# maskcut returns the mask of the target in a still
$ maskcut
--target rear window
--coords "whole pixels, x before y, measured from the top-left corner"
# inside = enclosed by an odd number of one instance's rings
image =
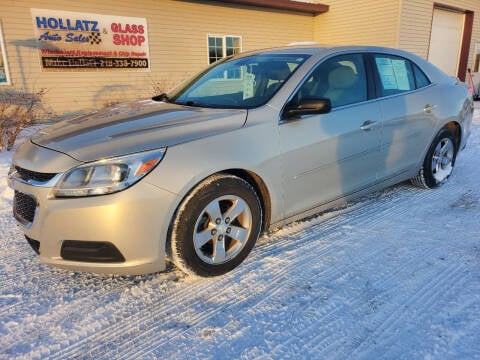
[[[430,83],[429,79],[426,76],[423,72],[416,64],[412,63],[412,65],[416,82],[416,89],[421,88],[429,85]]]

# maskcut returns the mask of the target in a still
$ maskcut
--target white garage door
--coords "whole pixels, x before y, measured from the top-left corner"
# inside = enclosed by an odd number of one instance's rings
[[[457,74],[460,52],[463,30],[464,18],[464,14],[435,8],[434,10],[433,17],[428,58],[429,61],[436,65],[445,72],[452,76],[456,76]]]

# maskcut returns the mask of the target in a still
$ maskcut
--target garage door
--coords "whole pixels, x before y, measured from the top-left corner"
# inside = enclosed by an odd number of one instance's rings
[[[436,8],[434,9],[431,33],[428,60],[437,66],[452,77],[457,75],[460,53],[464,20],[464,15],[465,14]]]

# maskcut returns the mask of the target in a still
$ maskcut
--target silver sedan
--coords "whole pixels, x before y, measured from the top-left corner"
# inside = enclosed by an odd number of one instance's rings
[[[114,106],[83,117],[58,123],[37,133],[17,149],[9,175],[9,184],[14,190],[14,216],[20,223],[28,241],[43,262],[65,268],[103,273],[140,274],[164,270],[168,259],[185,272],[206,276],[220,275],[233,269],[245,259],[262,232],[338,205],[360,195],[409,179],[416,185],[431,189],[442,185],[452,173],[457,154],[465,145],[470,132],[473,111],[472,98],[464,84],[448,76],[422,58],[400,50],[375,47],[289,47],[246,53],[220,61],[171,93]]]

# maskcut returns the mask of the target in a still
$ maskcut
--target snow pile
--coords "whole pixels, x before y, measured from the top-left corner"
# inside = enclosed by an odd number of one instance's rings
[[[262,238],[245,263],[232,273],[211,280],[187,277],[173,269],[165,273],[143,276],[117,277],[70,272],[43,266],[29,247],[11,216],[12,192],[6,185],[11,153],[0,153],[0,359],[81,358],[129,359],[182,358],[250,358],[415,359],[480,359],[480,275],[480,115],[477,109],[471,138],[466,149],[459,157],[454,174],[445,186],[435,191],[419,190],[405,183],[372,195],[344,209],[293,224]]]

